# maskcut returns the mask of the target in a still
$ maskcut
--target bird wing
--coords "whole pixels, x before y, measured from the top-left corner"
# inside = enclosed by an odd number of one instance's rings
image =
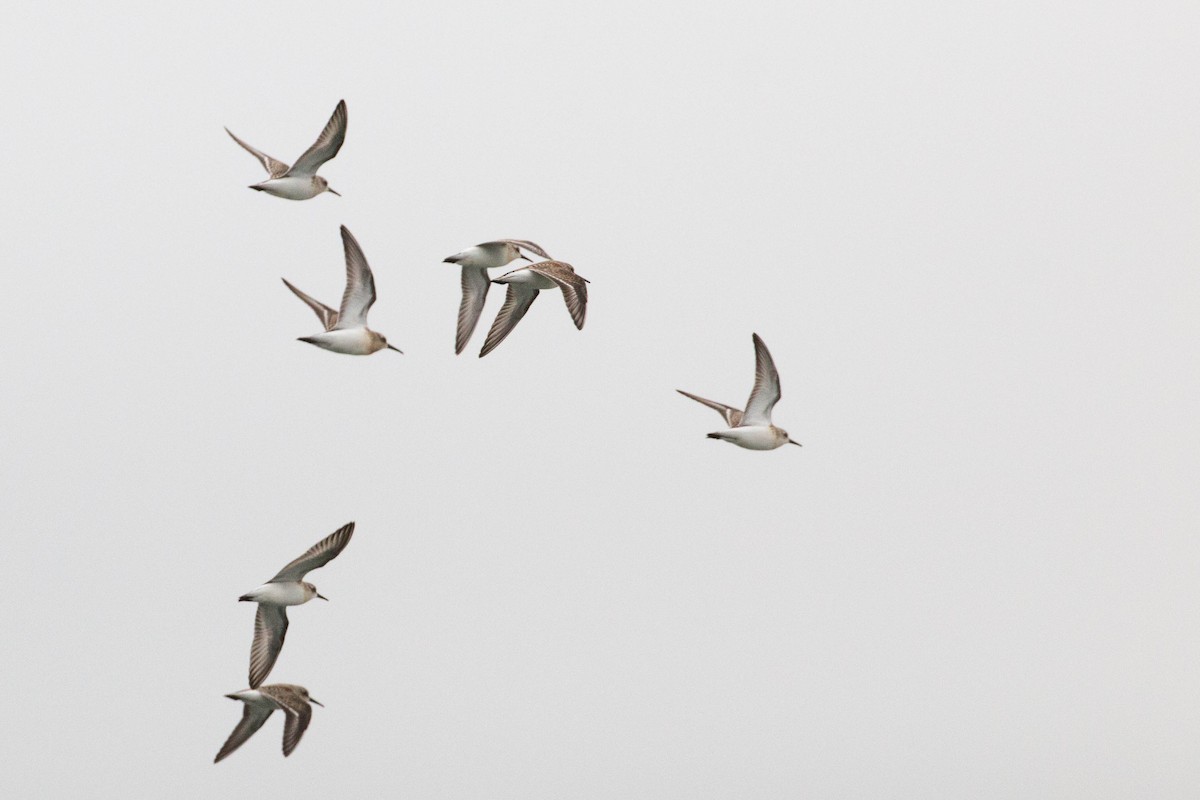
[[[346,265],[346,284],[336,327],[340,329],[366,327],[368,311],[376,299],[376,290],[372,272],[362,250],[354,237],[343,224],[340,229],[344,246]]]
[[[755,382],[743,416],[743,424],[753,426],[759,425],[770,426],[772,409],[781,397],[781,390],[779,376],[770,353],[760,337],[755,333],[753,339],[756,356],[756,367]]]
[[[527,240],[509,239],[499,240],[514,245],[521,249],[526,250],[535,254],[542,258],[549,260],[553,258],[541,247],[537,243]]]
[[[488,354],[504,340],[523,317],[539,294],[538,290],[526,284],[508,284],[505,301],[491,327],[480,353],[480,358]]]
[[[214,763],[219,762],[236,750],[256,732],[258,731],[273,712],[272,708],[245,703],[242,718],[236,726],[214,759]]]
[[[326,331],[332,330],[336,325],[339,316],[337,311],[321,303],[300,290],[285,279],[282,279],[286,286],[315,312],[321,320]]]
[[[318,138],[296,161],[287,174],[291,175],[314,176],[322,164],[336,156],[344,141],[347,123],[347,110],[345,101],[341,100]]]
[[[456,355],[462,352],[478,323],[491,283],[485,269],[464,266],[461,271],[462,298],[458,315],[456,335]]]
[[[738,427],[742,422],[743,416],[743,411],[739,409],[714,401],[708,400],[682,390],[676,390],[681,394],[702,404],[717,411],[721,414],[729,427]]]
[[[312,707],[305,703],[297,713],[288,713],[286,720],[283,738],[283,756],[288,756],[294,750],[311,721]]]
[[[546,261],[530,265],[528,269],[541,275],[555,282],[562,291],[569,312],[578,330],[583,328],[586,315],[587,289],[587,281],[575,273],[572,267],[564,262],[552,261]]]
[[[253,155],[265,168],[271,179],[279,178],[288,173],[289,169],[289,165],[270,156],[258,150],[239,138],[226,128],[226,131],[233,140]]]
[[[251,688],[258,688],[272,670],[283,645],[289,623],[286,612],[286,607],[269,604],[258,604],[250,657],[249,684]]]
[[[259,690],[278,702],[286,715],[283,737],[283,753],[285,757],[291,754],[298,744],[303,734],[309,725],[312,714],[312,707],[306,700],[288,685],[276,685],[268,687],[263,687]]]
[[[268,582],[288,582],[301,580],[310,571],[321,567],[341,553],[351,539],[355,526],[355,522],[350,522],[318,542],[302,555],[290,562],[275,576]]]

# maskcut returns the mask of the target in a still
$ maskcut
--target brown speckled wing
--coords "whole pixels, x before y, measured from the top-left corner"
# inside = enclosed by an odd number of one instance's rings
[[[355,526],[355,522],[350,522],[321,540],[302,555],[285,566],[270,582],[286,582],[302,580],[306,573],[323,566],[342,552],[352,537]]]
[[[462,297],[457,321],[455,350],[456,355],[462,352],[478,324],[491,283],[485,269],[475,267],[463,266],[461,272]]]
[[[575,273],[572,267],[564,262],[552,261],[547,261],[529,265],[529,269],[555,282],[562,291],[569,312],[576,327],[581,330],[584,325],[586,315],[587,293],[587,281]]]
[[[343,241],[346,264],[346,285],[340,309],[337,327],[342,328],[366,327],[369,309],[376,300],[376,291],[373,275],[362,250],[353,234],[343,225],[340,229]]]
[[[335,310],[321,303],[300,290],[285,279],[281,279],[290,290],[313,310],[321,320],[326,331],[332,330],[336,325],[338,318],[338,312]]]
[[[232,139],[254,156],[263,166],[271,179],[279,178],[286,174],[289,170],[289,166],[285,163],[273,158],[258,150],[239,138],[226,128],[225,129]]]
[[[214,763],[219,762],[236,750],[256,732],[260,729],[273,712],[273,709],[246,703],[244,705],[242,718],[236,726],[214,759]]]
[[[312,707],[306,704],[296,713],[288,713],[286,720],[283,738],[283,756],[289,756],[296,747],[311,720]]]
[[[714,401],[709,400],[695,395],[682,390],[677,390],[680,394],[715,410],[721,414],[729,427],[736,427],[741,424],[743,417],[743,411],[739,409]]]
[[[484,357],[498,346],[511,332],[526,313],[539,294],[538,290],[527,285],[517,284],[508,284],[505,301],[489,331],[479,357]]]
[[[756,370],[754,387],[748,400],[742,424],[757,426],[771,426],[771,416],[773,408],[782,395],[779,376],[771,356],[761,338],[755,332],[753,336],[756,358]]]
[[[277,660],[285,638],[289,623],[286,612],[286,607],[267,604],[258,604],[255,621],[250,658],[249,675],[249,686],[257,689],[269,674]]]
[[[341,99],[316,142],[302,154],[287,173],[291,175],[314,175],[322,164],[336,156],[344,142],[348,118],[345,101]]]
[[[286,715],[282,746],[284,757],[289,756],[297,746],[311,720],[312,708],[307,699],[299,692],[297,687],[287,684],[278,684],[273,686],[263,687],[259,690],[279,703]]]
[[[529,240],[509,239],[499,240],[514,245],[519,248],[530,252],[544,259],[551,260],[552,258],[541,246]]]

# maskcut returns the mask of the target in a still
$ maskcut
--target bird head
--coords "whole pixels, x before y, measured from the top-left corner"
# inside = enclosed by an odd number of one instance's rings
[[[332,189],[329,185],[327,180],[320,176],[315,176],[314,180],[322,192],[328,192],[340,197],[340,193]]]

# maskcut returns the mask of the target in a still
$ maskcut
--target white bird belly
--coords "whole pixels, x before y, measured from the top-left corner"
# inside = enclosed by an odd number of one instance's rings
[[[272,179],[256,184],[251,187],[275,196],[292,200],[306,200],[322,193],[310,176],[286,176],[280,178]]]
[[[281,582],[265,584],[244,595],[255,602],[281,606],[299,605],[307,602],[311,598],[299,582]]]
[[[344,354],[359,355],[368,355],[379,349],[374,340],[364,327],[353,329],[337,329],[306,337],[301,340],[328,350]]]
[[[542,290],[557,289],[559,285],[550,279],[536,272],[527,269],[523,269],[511,273],[503,279],[503,283],[530,285],[535,289]]]
[[[778,435],[774,428],[766,426],[742,426],[719,432],[719,437],[746,449],[759,450],[771,450],[779,447],[786,442],[786,438]]]
[[[501,245],[496,245],[485,247],[477,245],[466,249],[457,255],[458,260],[454,263],[459,266],[467,266],[484,269],[499,267],[506,265],[511,259],[505,259],[505,248]]]

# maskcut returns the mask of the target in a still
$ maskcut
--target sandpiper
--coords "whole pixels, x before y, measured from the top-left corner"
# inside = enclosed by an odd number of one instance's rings
[[[526,250],[548,260],[552,258],[545,250],[535,243],[527,240],[503,239],[480,244],[443,259],[445,263],[453,263],[461,266],[462,299],[458,316],[456,335],[456,355],[462,352],[478,323],[490,285],[486,270],[503,266],[519,258],[533,262],[520,251]]]
[[[488,333],[480,354],[481,358],[497,347],[509,334],[526,313],[541,290],[561,289],[569,312],[577,329],[582,329],[585,320],[587,297],[587,280],[576,274],[573,267],[565,262],[549,260],[529,265],[510,272],[491,282],[508,285],[505,301]]]
[[[302,580],[307,572],[322,567],[339,554],[346,547],[354,531],[355,523],[350,522],[325,538],[287,565],[267,583],[239,597],[239,601],[258,603],[250,659],[249,684],[252,689],[258,687],[271,671],[281,650],[288,626],[286,606],[304,604],[314,598],[329,599],[319,594],[315,586]]]
[[[729,426],[729,430],[706,434],[709,438],[725,440],[744,448],[756,450],[771,450],[786,444],[801,444],[790,439],[786,431],[773,425],[771,419],[772,409],[781,397],[779,376],[770,353],[760,337],[755,333],[753,339],[756,356],[756,374],[754,386],[744,411],[679,390],[681,394],[718,411]]]
[[[386,337],[367,328],[367,316],[369,309],[377,298],[373,275],[361,248],[344,224],[340,229],[344,247],[346,266],[346,284],[340,310],[336,311],[304,293],[283,278],[284,284],[313,310],[325,325],[325,332],[298,339],[334,352],[355,355],[368,355],[385,348],[403,352],[387,343]]]
[[[347,122],[347,110],[345,101],[341,100],[315,143],[306,150],[291,167],[286,164],[263,153],[239,138],[226,128],[227,133],[240,145],[259,160],[270,176],[267,180],[249,187],[275,196],[293,200],[307,200],[327,191],[339,196],[338,192],[330,188],[326,179],[315,174],[322,165],[336,156],[344,141]]]
[[[307,688],[289,684],[273,684],[229,694],[224,696],[244,703],[243,716],[215,757],[214,763],[219,762],[236,750],[256,732],[276,709],[286,712],[282,744],[283,756],[288,756],[295,749],[311,720],[312,712],[311,704],[324,705],[310,696]]]

